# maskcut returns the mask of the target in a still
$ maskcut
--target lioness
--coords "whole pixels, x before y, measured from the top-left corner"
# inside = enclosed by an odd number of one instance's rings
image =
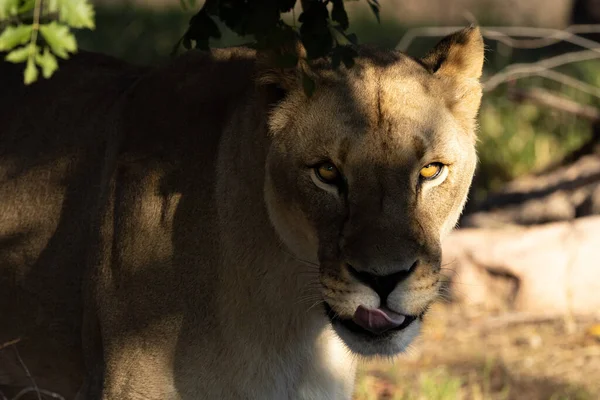
[[[242,48],[215,50],[212,55],[190,52],[167,66],[153,69],[131,66],[105,56],[83,53],[62,64],[56,76],[25,87],[21,82],[22,66],[0,65],[0,344],[20,340],[0,351],[0,388],[7,396],[33,384],[72,399],[351,399],[357,356],[394,355],[403,351],[418,333],[423,315],[439,293],[440,241],[453,228],[462,210],[475,167],[476,115],[480,104],[483,43],[478,28],[470,27],[443,39],[425,58],[417,60],[397,52],[360,47],[355,67],[335,70],[324,59],[309,71],[270,68],[269,55]],[[303,72],[311,75],[317,86],[311,97],[303,91]]]

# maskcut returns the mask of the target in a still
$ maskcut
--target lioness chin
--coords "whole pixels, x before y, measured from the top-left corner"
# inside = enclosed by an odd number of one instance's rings
[[[55,77],[24,87],[19,67],[3,63],[0,71],[0,344],[19,339],[18,354],[4,350],[0,354],[0,390],[10,396],[31,383],[22,367],[21,358],[40,388],[80,399],[351,399],[356,355],[394,355],[404,351],[418,333],[422,317],[439,292],[440,241],[454,227],[464,204],[476,163],[475,145],[476,115],[480,104],[483,43],[478,28],[470,27],[444,39],[424,58],[416,60],[397,52],[359,47],[355,66],[334,70],[325,59],[308,70],[270,68],[269,55],[242,48],[215,50],[211,56],[192,52],[163,67],[154,69],[131,66],[107,57],[85,52],[62,64]],[[301,82],[307,72],[316,83],[314,94],[307,96]]]

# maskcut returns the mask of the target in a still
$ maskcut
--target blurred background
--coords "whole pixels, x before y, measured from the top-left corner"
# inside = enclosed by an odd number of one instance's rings
[[[445,268],[448,272],[443,298],[426,321],[425,333],[407,353],[394,361],[380,360],[362,363],[355,398],[359,400],[390,399],[600,399],[600,218],[600,54],[600,0],[381,0],[381,20],[379,24],[365,1],[347,1],[351,29],[360,42],[401,49],[414,56],[421,55],[443,36],[474,21],[483,28],[487,48],[478,150],[480,160],[468,205],[459,228],[445,246]],[[178,0],[95,0],[97,30],[77,32],[79,47],[109,54],[140,64],[159,64],[167,61],[174,46],[185,31],[189,20],[202,3],[186,10]],[[228,46],[250,41],[230,33],[212,46]]]

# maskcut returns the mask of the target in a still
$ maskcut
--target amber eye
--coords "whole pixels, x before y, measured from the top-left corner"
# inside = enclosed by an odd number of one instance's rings
[[[436,178],[442,172],[444,165],[436,162],[437,163],[431,163],[427,165],[420,170],[420,178],[424,180],[431,180]]]
[[[340,172],[335,166],[335,165],[329,162],[325,162],[315,167],[316,176],[325,183],[330,184],[336,184],[340,177]]]

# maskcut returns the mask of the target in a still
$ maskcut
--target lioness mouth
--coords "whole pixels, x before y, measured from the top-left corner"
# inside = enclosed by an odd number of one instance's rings
[[[326,302],[324,304],[327,316],[332,324],[339,324],[354,334],[365,336],[371,338],[382,338],[404,329],[413,323],[420,316],[411,316],[398,314],[384,307],[373,309],[369,309],[361,305],[357,309],[353,318],[340,318]]]

